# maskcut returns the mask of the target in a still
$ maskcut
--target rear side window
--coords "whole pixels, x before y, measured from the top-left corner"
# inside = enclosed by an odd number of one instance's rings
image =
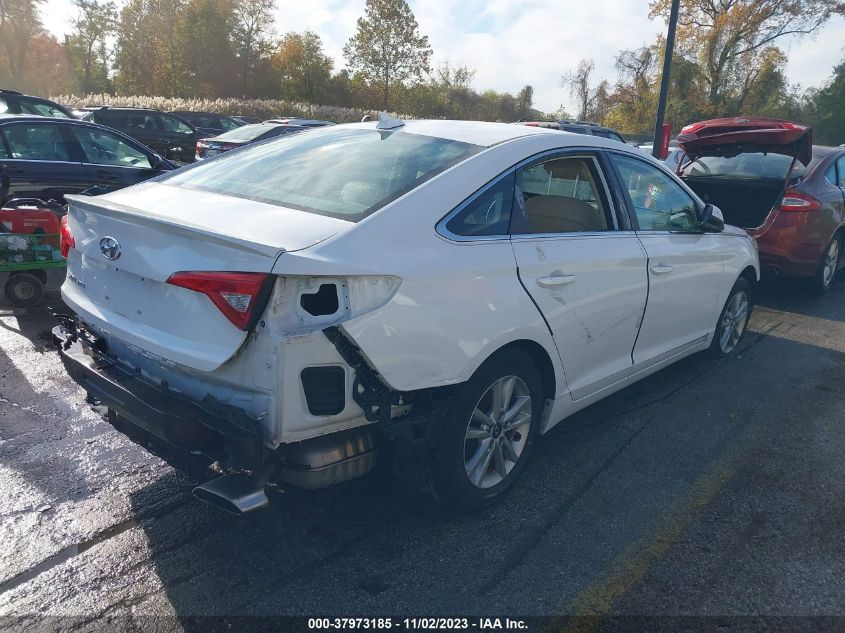
[[[442,138],[407,133],[343,128],[335,129],[329,127],[304,134],[290,135],[240,151],[168,176],[163,183],[255,200],[357,222],[394,199],[413,189],[442,171],[481,150],[480,146]]]
[[[63,118],[69,118],[63,111],[48,103],[24,99],[19,100],[20,112],[26,114],[31,114],[41,116]]]
[[[845,187],[845,156],[843,156],[838,159],[837,163],[838,167],[838,186]]]
[[[445,224],[445,228],[454,235],[470,237],[479,236],[506,236],[508,232],[514,195],[514,174],[510,173],[493,184],[482,190]]]
[[[9,113],[10,111],[10,107],[8,102],[5,98],[1,97],[0,98],[0,114]]]
[[[57,125],[53,124],[13,124],[3,128],[2,133],[13,159],[52,161],[70,161],[69,151]]]
[[[610,229],[609,215],[600,188],[593,159],[584,157],[566,157],[548,160],[518,170],[516,177],[515,196],[515,207],[512,215],[511,234],[547,234],[606,231]]]

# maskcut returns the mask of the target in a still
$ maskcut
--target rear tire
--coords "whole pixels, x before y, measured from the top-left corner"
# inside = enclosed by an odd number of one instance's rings
[[[9,302],[18,307],[31,307],[37,304],[43,299],[45,292],[45,286],[37,276],[27,272],[22,272],[11,275],[4,286],[5,295]]]
[[[826,293],[832,285],[838,269],[841,252],[841,240],[838,234],[834,236],[825,249],[824,254],[815,275],[811,281],[811,287],[817,294],[822,295]]]
[[[456,509],[478,509],[497,503],[514,484],[526,466],[541,420],[544,398],[540,373],[531,358],[522,351],[514,349],[499,352],[486,361],[473,375],[453,401],[449,414],[434,428],[432,478],[435,498]]]

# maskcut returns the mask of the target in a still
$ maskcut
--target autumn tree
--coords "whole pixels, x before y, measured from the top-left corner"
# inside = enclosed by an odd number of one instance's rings
[[[413,77],[421,80],[424,75],[430,72],[430,59],[432,52],[428,37],[420,34],[417,21],[406,0],[366,0],[365,15],[358,19],[356,34],[344,45],[344,55],[350,67],[368,80],[379,85],[382,93],[382,107],[388,110],[391,87]]]
[[[115,34],[117,26],[117,10],[113,0],[100,1],[96,0],[73,0],[79,14],[70,22],[73,28],[72,34],[66,38],[65,46],[77,77],[79,90],[84,94],[110,91],[111,87],[109,77],[109,59],[108,40]]]
[[[0,80],[3,84],[22,88],[26,63],[30,45],[36,37],[43,33],[43,29],[39,16],[39,8],[44,0],[0,0],[0,65]]]
[[[282,93],[285,98],[305,101],[314,103],[325,94],[330,79],[334,61],[324,53],[321,38],[311,30],[300,33],[291,32],[285,35],[272,59],[273,67],[281,77]]]
[[[756,73],[756,68],[774,43],[787,35],[798,36],[812,33],[828,21],[833,14],[845,15],[845,3],[838,0],[718,0],[682,0],[677,29],[676,49],[679,53],[697,61],[707,88],[707,98],[714,111],[719,111],[727,100],[743,100],[754,81],[750,76]],[[650,17],[668,18],[672,0],[651,0]]]
[[[608,99],[610,88],[607,80],[603,80],[596,86],[592,86],[592,77],[595,67],[594,59],[582,59],[575,70],[567,73],[561,78],[561,85],[569,90],[571,98],[575,98],[579,108],[578,119],[594,119],[599,121],[603,119],[608,109]]]

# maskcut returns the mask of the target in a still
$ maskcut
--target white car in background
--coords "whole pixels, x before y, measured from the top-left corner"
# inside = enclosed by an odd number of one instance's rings
[[[562,134],[541,128],[479,122],[401,121],[382,116],[380,121],[322,128],[219,157],[139,185],[98,197],[72,196],[62,234],[69,267],[62,298],[77,315],[53,331],[69,374],[110,410],[109,420],[124,433],[181,467],[217,462],[226,474],[196,488],[197,496],[238,513],[265,505],[268,482],[314,489],[364,475],[381,456],[395,455],[402,478],[457,506],[479,507],[501,498],[524,469],[536,439],[570,414],[688,355],[707,349],[720,356],[734,352],[745,330],[760,269],[754,243],[744,231],[724,226],[718,210],[704,203],[662,165],[637,149],[597,137]]]

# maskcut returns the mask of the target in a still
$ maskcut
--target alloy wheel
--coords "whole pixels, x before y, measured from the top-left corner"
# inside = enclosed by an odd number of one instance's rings
[[[530,391],[524,380],[517,376],[509,375],[499,379],[486,390],[474,408],[466,429],[464,445],[464,464],[467,477],[474,486],[484,489],[492,487],[503,481],[516,465],[527,445],[533,409]]]
[[[734,351],[740,340],[744,332],[747,323],[749,310],[749,301],[748,294],[744,291],[740,290],[734,294],[731,300],[725,309],[722,320],[719,334],[720,348],[724,354],[728,354]]]
[[[840,248],[838,239],[833,239],[828,249],[823,263],[822,280],[825,287],[829,287],[832,282],[835,275],[838,264]]]

